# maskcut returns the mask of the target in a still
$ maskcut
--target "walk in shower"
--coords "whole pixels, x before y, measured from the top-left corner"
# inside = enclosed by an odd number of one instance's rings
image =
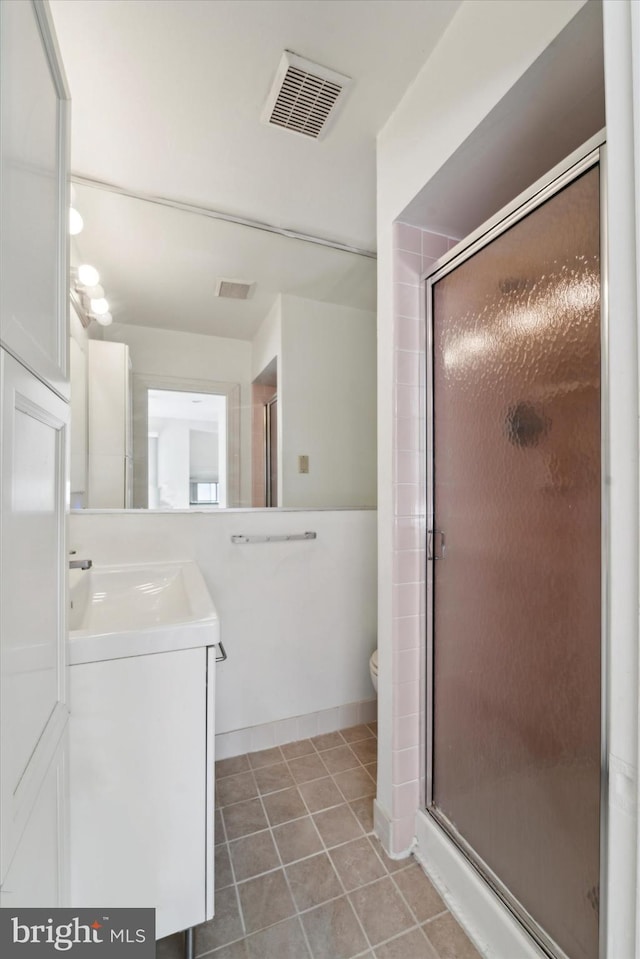
[[[602,548],[601,463],[601,150],[532,190],[523,204],[440,262],[426,279],[428,350],[428,538],[426,809],[548,954],[573,959],[597,959],[599,952],[599,904],[601,821]]]

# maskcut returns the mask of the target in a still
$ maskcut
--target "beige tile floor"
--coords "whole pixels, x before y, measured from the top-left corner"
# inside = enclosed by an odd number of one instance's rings
[[[216,847],[215,852],[216,918],[196,928],[195,953],[213,959],[461,959],[479,959],[479,955],[414,859],[395,861],[387,858],[373,832],[372,806],[375,789],[377,739],[375,724],[359,726],[216,763]],[[182,959],[182,933],[157,942],[157,959]]]

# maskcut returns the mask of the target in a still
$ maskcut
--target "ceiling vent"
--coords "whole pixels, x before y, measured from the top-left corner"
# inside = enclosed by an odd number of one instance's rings
[[[282,57],[262,115],[262,122],[314,139],[320,139],[326,132],[344,100],[346,87],[352,82],[350,78],[289,52],[285,51]]]
[[[216,283],[215,294],[216,297],[236,299],[237,300],[247,300],[252,294],[255,286],[255,282],[236,279],[219,278]]]

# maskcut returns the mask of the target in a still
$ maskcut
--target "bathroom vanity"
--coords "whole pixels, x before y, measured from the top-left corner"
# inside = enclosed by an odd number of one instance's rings
[[[213,798],[215,662],[219,632],[217,613],[195,564],[162,564],[133,567],[106,567],[79,572],[71,582],[70,682],[71,706],[70,767],[71,783],[71,903],[77,907],[155,907],[157,939],[205,921],[213,916],[214,802]]]

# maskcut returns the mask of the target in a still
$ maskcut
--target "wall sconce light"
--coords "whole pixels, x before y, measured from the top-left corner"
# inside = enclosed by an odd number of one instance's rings
[[[89,264],[82,264],[77,269],[77,279],[80,285],[88,288],[99,284],[100,274],[96,268]]]
[[[83,264],[71,270],[72,287],[70,293],[73,302],[82,324],[86,328],[90,325],[91,319],[103,326],[108,326],[114,321],[103,288],[99,283],[100,276],[98,270],[90,264]]]
[[[71,236],[78,235],[82,230],[84,225],[82,216],[80,214],[74,207],[70,207],[69,212],[69,231]]]
[[[91,312],[97,316],[106,314],[109,310],[109,305],[106,297],[90,298]]]

